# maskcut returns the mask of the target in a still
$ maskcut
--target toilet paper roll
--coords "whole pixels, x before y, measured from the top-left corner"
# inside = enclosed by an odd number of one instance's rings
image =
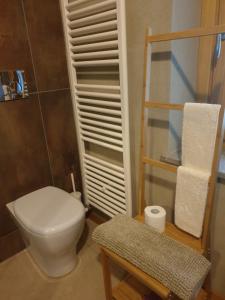
[[[161,233],[165,231],[166,213],[166,212],[164,208],[159,206],[147,206],[144,211],[145,220],[145,224],[146,224],[152,227],[156,230]]]

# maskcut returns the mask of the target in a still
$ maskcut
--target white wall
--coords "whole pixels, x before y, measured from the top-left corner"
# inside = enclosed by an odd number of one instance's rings
[[[133,184],[133,199],[137,199],[137,193],[139,178],[140,123],[141,107],[143,84],[143,62],[144,40],[145,31],[148,26],[152,27],[153,34],[168,32],[172,30],[181,30],[186,28],[198,26],[200,18],[200,0],[126,0],[127,12],[128,63],[129,91],[131,138]],[[190,92],[190,86],[195,90],[196,84],[196,77],[195,66],[197,66],[196,55],[196,43],[189,42],[186,44],[182,43],[176,47],[174,43],[171,48],[168,44],[159,46],[153,50],[161,53],[152,64],[151,91],[152,97],[156,97],[156,100],[174,102],[180,100],[183,102],[193,100],[193,93]],[[225,274],[225,240],[224,236],[225,228],[225,223],[224,219],[225,211],[225,182],[217,183],[217,190],[213,215],[211,243],[212,259],[212,291],[225,296],[225,286],[224,282]],[[181,119],[175,115],[156,111],[155,113],[151,113],[151,120],[149,120],[151,131],[151,143],[152,155],[157,159],[168,150],[173,151],[177,146],[177,140],[172,135],[172,130],[176,131],[178,136],[180,135]],[[159,169],[154,168],[147,178],[151,184],[151,188],[146,197],[146,203],[156,204],[164,206],[167,211],[167,218],[173,221],[173,210],[175,194],[176,175]],[[172,51],[185,75],[186,81],[181,78],[174,65],[172,65],[167,53]],[[137,201],[133,202],[136,206]]]
[[[134,199],[137,199],[137,194],[139,178],[139,159],[140,141],[141,109],[143,90],[143,76],[144,54],[144,41],[147,28],[151,27],[152,31],[154,34],[166,32],[170,29],[171,18],[172,0],[165,0],[161,1],[155,0],[126,0],[127,36],[128,60],[128,80],[130,111],[131,148],[133,181],[133,191]],[[153,76],[152,86],[158,85],[160,79],[160,89],[161,97],[168,93],[169,83],[169,72],[164,70],[168,69],[168,62],[164,61],[161,63],[154,61],[154,69],[158,73]],[[136,200],[135,207],[137,202]]]
[[[193,39],[189,39],[174,41],[171,44],[171,67],[170,90],[170,102],[177,103],[193,102],[197,100],[196,96],[197,72],[198,54],[199,41],[198,37]],[[201,0],[173,0],[172,15],[172,22],[171,31],[181,31],[190,28],[200,26]],[[165,155],[179,160],[180,152],[180,142],[182,123],[182,113],[180,112],[172,111],[169,118],[170,122],[168,140],[168,153]]]

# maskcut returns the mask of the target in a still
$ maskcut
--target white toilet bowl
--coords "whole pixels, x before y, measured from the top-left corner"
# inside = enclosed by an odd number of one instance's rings
[[[65,275],[69,272],[76,266],[77,262],[76,246],[84,227],[85,219],[85,209],[81,202],[72,197],[70,194],[60,189],[54,187],[48,186],[24,196],[6,205],[14,217],[20,229],[23,236],[29,252],[41,269],[50,277],[57,277]]]

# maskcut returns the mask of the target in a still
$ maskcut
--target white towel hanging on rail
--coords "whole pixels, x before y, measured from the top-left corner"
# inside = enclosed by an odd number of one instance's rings
[[[211,172],[211,169],[214,151],[218,123],[219,113],[221,105],[210,104],[200,103],[186,103],[184,107],[183,127],[182,140],[182,165],[186,167],[197,169],[208,172]]]
[[[208,191],[208,185],[210,174],[206,172],[203,172],[181,166],[179,166],[177,173],[176,198],[175,203],[175,223],[178,227],[187,232],[199,238],[201,236],[202,232],[203,223],[206,204]]]
[[[183,230],[197,237],[201,237],[206,204],[207,204],[208,184],[211,173],[218,124],[219,114],[221,106],[219,105],[196,103],[186,103],[184,107],[182,146],[182,166],[178,167],[175,204],[175,224]]]

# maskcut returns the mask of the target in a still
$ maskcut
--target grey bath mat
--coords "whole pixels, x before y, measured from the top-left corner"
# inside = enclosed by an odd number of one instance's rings
[[[114,252],[130,262],[160,282],[168,288],[175,294],[182,299],[193,299],[200,288],[210,268],[210,262],[203,256],[194,250],[170,238],[164,234],[160,234],[150,227],[124,215],[118,215],[111,220],[97,227],[94,232],[92,237],[96,242]]]

